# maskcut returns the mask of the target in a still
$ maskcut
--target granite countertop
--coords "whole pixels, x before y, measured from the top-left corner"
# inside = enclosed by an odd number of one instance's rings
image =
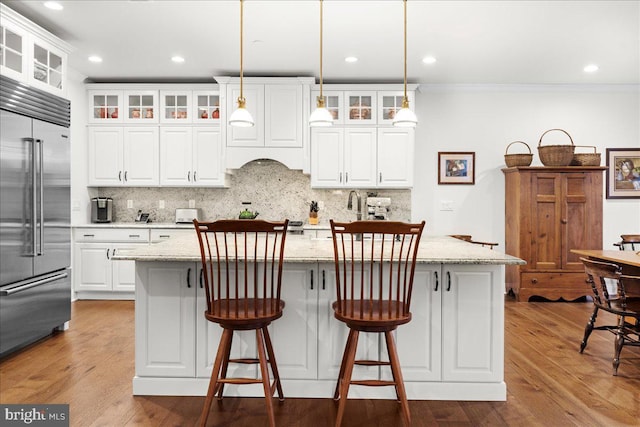
[[[521,265],[527,263],[523,260],[494,250],[446,236],[423,236],[421,240],[417,259],[418,263],[439,264],[484,264],[507,265]],[[111,259],[122,260],[151,261],[177,261],[200,262],[200,251],[196,233],[192,235],[179,236],[169,240],[129,250],[120,250]],[[332,239],[328,238],[313,239],[303,235],[287,235],[285,247],[285,261],[306,263],[313,262],[334,262]]]

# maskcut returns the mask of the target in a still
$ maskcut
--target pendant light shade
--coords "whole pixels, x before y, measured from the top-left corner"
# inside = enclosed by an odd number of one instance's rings
[[[395,115],[392,121],[392,124],[397,127],[415,127],[418,121],[416,115],[409,107],[409,103],[407,95],[407,0],[403,0],[404,12],[404,95],[402,103],[402,107]]]
[[[325,99],[322,92],[323,76],[322,72],[323,50],[323,0],[320,0],[320,96],[317,97],[317,107],[312,113],[309,118],[309,125],[312,127],[327,127],[333,125],[333,115],[325,108]]]
[[[243,95],[243,0],[240,0],[240,95],[237,100],[238,104],[238,108],[233,112],[229,118],[229,125],[236,127],[249,127],[254,126],[254,122],[250,112],[245,108],[246,101]]]

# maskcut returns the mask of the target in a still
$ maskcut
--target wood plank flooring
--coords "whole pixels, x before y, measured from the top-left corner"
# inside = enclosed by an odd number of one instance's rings
[[[640,348],[624,347],[617,377],[612,376],[613,334],[595,330],[583,355],[578,350],[584,327],[592,308],[591,303],[542,302],[517,303],[507,297],[505,323],[505,375],[509,399],[501,402],[410,401],[413,426],[640,426]],[[196,424],[204,397],[131,396],[131,382],[134,372],[134,303],[130,301],[78,301],[73,303],[71,328],[0,361],[0,403],[69,403],[71,426],[191,426]],[[282,404],[276,403],[276,420],[279,426],[333,426],[337,407],[331,399],[288,399]],[[253,427],[267,425],[264,402],[262,398],[225,398],[220,404],[214,403],[209,421],[210,426]],[[401,425],[399,407],[395,401],[377,400],[349,400],[343,426],[390,427]],[[613,322],[613,318],[603,313],[599,315],[599,322]]]

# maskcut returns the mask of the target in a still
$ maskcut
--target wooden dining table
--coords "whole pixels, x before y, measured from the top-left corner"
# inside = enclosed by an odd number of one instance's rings
[[[572,249],[571,252],[594,261],[610,262],[619,265],[622,270],[622,274],[633,276],[640,276],[640,251],[636,251],[630,250],[626,251],[614,250],[592,250]],[[632,289],[626,291],[634,296],[640,296],[640,289],[634,282]]]

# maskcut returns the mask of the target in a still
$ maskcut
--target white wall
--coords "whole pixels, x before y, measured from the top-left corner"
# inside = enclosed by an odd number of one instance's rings
[[[543,131],[553,128],[562,128],[571,135],[576,145],[593,145],[602,155],[602,165],[606,165],[606,148],[640,148],[640,87],[636,86],[490,85],[475,86],[471,85],[422,85],[416,96],[416,110],[420,121],[416,133],[416,167],[415,184],[412,195],[412,220],[426,219],[428,234],[472,234],[476,239],[499,242],[504,249],[504,182],[503,173],[505,148],[511,141],[522,140],[528,144],[534,154],[533,166],[542,166],[536,149]],[[621,234],[640,233],[640,199],[604,199],[603,247],[610,250]],[[472,151],[476,153],[476,185],[437,185],[437,156],[439,151]],[[569,144],[568,138],[560,132],[551,132],[544,137],[543,144]],[[440,205],[442,200],[453,201],[454,211],[440,211]],[[511,147],[510,153],[526,152],[526,147],[518,144]]]

